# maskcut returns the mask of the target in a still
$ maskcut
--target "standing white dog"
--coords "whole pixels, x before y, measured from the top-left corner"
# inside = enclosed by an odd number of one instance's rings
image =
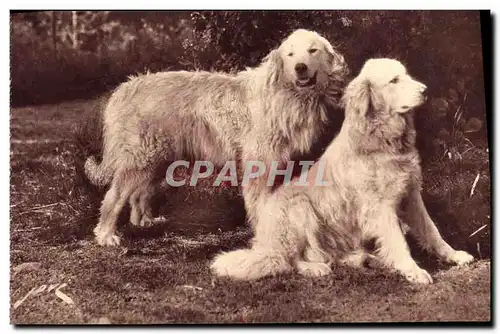
[[[168,162],[189,158],[211,161],[215,165],[222,165],[228,160],[235,160],[241,154],[243,161],[256,160],[269,164],[273,161],[284,162],[293,156],[308,153],[327,120],[327,106],[338,106],[347,73],[347,68],[343,58],[326,39],[315,32],[299,29],[291,34],[276,50],[271,51],[260,66],[232,75],[220,73],[198,72],[165,72],[138,76],[119,86],[110,99],[103,113],[103,159],[99,165],[91,155],[85,163],[85,173],[93,184],[102,186],[111,184],[102,203],[99,223],[94,231],[99,245],[117,245],[120,241],[116,233],[117,217],[128,200],[131,206],[130,222],[135,225],[147,225],[152,219],[150,205],[155,175]],[[265,182],[255,181],[243,190],[249,220],[255,219],[261,197],[270,192]]]
[[[433,252],[444,261],[461,265],[472,262],[474,257],[463,251],[456,251],[443,240],[426,210],[420,193],[421,185],[420,159],[415,146],[415,132],[411,110],[424,102],[426,86],[410,77],[401,62],[389,59],[373,59],[366,62],[359,75],[348,85],[344,97],[346,116],[341,131],[329,146],[319,161],[326,166],[325,174],[331,185],[322,187],[311,185],[305,188],[297,185],[283,186],[270,196],[266,205],[260,213],[254,229],[255,235],[251,249],[235,251],[218,255],[211,266],[216,275],[248,280],[296,269],[302,274],[316,276],[331,273],[330,263],[337,261],[358,266],[368,257],[376,259],[382,264],[403,274],[409,281],[417,283],[432,283],[432,277],[417,265],[411,255],[402,230],[398,209],[404,212],[402,221],[408,226],[423,248]],[[373,256],[364,250],[363,243],[375,239],[376,250]]]

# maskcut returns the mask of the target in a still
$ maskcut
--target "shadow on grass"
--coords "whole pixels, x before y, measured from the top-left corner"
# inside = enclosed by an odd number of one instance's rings
[[[242,198],[235,196],[231,193],[209,196],[203,192],[197,193],[186,190],[175,190],[164,194],[156,195],[153,199],[153,208],[156,208],[155,216],[163,216],[162,221],[156,223],[149,227],[136,227],[129,223],[130,208],[126,207],[121,213],[117,224],[119,233],[123,235],[122,243],[131,247],[135,244],[163,238],[168,234],[172,234],[182,237],[192,237],[205,234],[214,233],[219,234],[223,232],[232,231],[245,226],[245,219],[246,215]],[[85,239],[93,241],[93,230],[99,219],[100,196],[95,193],[93,197],[86,196],[78,202],[82,212],[67,224],[53,225],[39,233],[40,237],[47,242],[54,245],[65,244]]]

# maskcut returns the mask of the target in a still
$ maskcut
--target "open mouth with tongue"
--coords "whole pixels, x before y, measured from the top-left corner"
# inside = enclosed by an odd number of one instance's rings
[[[298,78],[296,81],[296,86],[301,87],[309,87],[315,85],[317,80],[317,72],[311,77]]]

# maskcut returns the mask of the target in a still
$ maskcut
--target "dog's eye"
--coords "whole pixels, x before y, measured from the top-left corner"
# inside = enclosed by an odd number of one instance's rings
[[[314,48],[312,48],[307,51],[311,54],[312,54],[316,52],[318,50]]]
[[[391,84],[395,84],[399,82],[399,77],[397,77],[393,78],[390,82]]]
[[[287,55],[290,57],[291,57],[295,54],[292,52],[291,52]]]

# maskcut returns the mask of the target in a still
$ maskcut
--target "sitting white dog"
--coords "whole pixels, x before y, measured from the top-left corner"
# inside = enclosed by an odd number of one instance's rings
[[[325,177],[330,186],[311,186],[285,185],[267,198],[254,229],[255,235],[251,249],[238,250],[218,255],[210,266],[216,275],[246,280],[254,279],[296,269],[302,274],[316,276],[328,274],[334,261],[359,266],[368,257],[387,267],[397,270],[411,282],[427,284],[433,281],[428,272],[418,266],[411,255],[403,233],[401,223],[405,223],[424,249],[434,252],[439,258],[447,262],[463,265],[474,260],[467,252],[455,250],[444,241],[426,210],[420,193],[421,185],[420,159],[415,146],[415,133],[412,110],[426,100],[426,86],[410,77],[402,63],[391,59],[371,59],[366,62],[360,73],[347,87],[343,99],[346,110],[346,116],[341,131],[328,147],[320,161],[325,167]],[[375,240],[376,249],[373,254],[367,253],[363,247],[366,242]],[[316,171],[316,164],[310,172],[312,180]],[[401,222],[398,209],[403,212]]]

